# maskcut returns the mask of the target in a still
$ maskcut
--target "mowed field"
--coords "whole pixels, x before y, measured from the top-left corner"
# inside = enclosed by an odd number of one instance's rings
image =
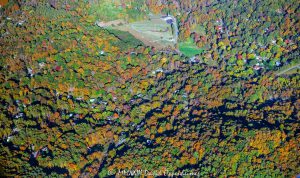
[[[184,42],[180,42],[179,45],[179,50],[185,55],[189,57],[192,57],[196,55],[201,53],[204,50],[200,48],[196,46],[196,45],[193,41],[192,39],[189,39]]]
[[[175,37],[173,34],[173,30],[170,24],[168,24],[157,15],[158,16],[152,16],[147,20],[131,23],[126,24],[112,27],[109,28],[111,28],[123,31],[126,31],[130,33],[136,38],[142,41],[145,45],[149,46],[153,46],[159,49],[165,48],[171,46],[169,47],[174,47],[174,46],[176,42]]]

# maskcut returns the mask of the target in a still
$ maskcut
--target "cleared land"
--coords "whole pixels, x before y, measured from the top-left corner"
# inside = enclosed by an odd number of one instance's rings
[[[190,39],[184,42],[179,43],[179,50],[185,55],[189,57],[192,57],[196,55],[201,53],[204,50],[202,49],[197,47],[195,43],[193,43],[192,39]]]
[[[177,41],[177,37],[178,36],[173,33],[177,31],[176,26],[173,27],[164,20],[159,15],[153,16],[155,15],[151,15],[148,20],[130,23],[119,25],[114,25],[107,28],[110,29],[108,28],[124,31],[126,31],[130,33],[136,38],[143,42],[145,45],[149,46],[153,46],[159,49],[165,48],[171,46],[169,47],[174,47]]]
[[[131,23],[128,23],[123,20],[118,19],[113,21],[103,22],[98,22],[97,26],[103,27],[109,30],[118,30],[131,33],[136,39],[141,41],[148,46],[152,46],[158,49],[163,49],[167,47],[173,47],[177,44],[178,34],[178,29],[176,19],[171,16],[167,16],[172,19],[172,23],[167,23],[162,17],[162,15],[152,15],[151,13],[148,17],[148,20],[139,21]],[[179,49],[185,56],[192,57],[202,52],[204,50],[197,47],[191,38],[186,41],[179,43]]]

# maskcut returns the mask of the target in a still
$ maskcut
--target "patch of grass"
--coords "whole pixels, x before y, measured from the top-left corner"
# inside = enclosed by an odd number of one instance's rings
[[[154,41],[161,41],[167,43],[170,38],[173,38],[172,32],[170,31],[171,27],[163,21],[162,20],[158,20],[154,21],[152,20],[150,21],[146,21],[138,22],[131,24],[130,23],[130,28],[137,31],[141,33],[146,37]],[[169,29],[166,31],[164,30]]]
[[[105,2],[104,0],[104,2],[98,5],[92,5],[89,11],[90,14],[95,16],[102,20],[103,21],[110,21],[118,19],[123,16],[124,16],[125,12],[123,9],[115,6],[114,5],[113,3]]]
[[[194,30],[193,28],[192,30],[201,35],[205,35],[206,30],[205,29],[203,25],[204,24],[198,25],[197,25]]]
[[[188,40],[184,42],[180,42],[179,45],[179,50],[185,55],[189,57],[193,57],[194,56],[201,53],[204,50],[202,49],[197,47],[196,44],[193,43],[192,39],[188,39]]]
[[[139,21],[119,26],[113,27],[112,28],[124,31],[127,31],[131,33],[137,38],[142,41],[147,45],[153,45],[156,47],[162,47],[173,46],[174,44],[174,36],[172,32],[171,26],[164,21],[159,18],[161,16],[154,16],[156,17],[152,17],[147,20]]]

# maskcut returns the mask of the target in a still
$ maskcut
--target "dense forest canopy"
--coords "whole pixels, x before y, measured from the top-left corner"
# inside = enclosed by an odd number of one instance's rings
[[[299,14],[300,2],[296,0],[253,0],[249,1],[205,0],[90,0],[81,1],[67,0],[62,1],[54,0],[12,0],[0,2],[0,70],[0,175],[11,177],[92,177],[127,176],[119,171],[138,170],[196,173],[200,177],[293,177],[300,173],[300,125],[299,112],[300,104],[299,59],[300,27]]]

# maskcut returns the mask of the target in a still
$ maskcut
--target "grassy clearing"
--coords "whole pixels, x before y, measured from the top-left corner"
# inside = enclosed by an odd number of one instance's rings
[[[188,39],[188,40],[184,42],[180,42],[179,45],[179,50],[185,55],[189,57],[192,57],[202,52],[203,50],[204,49],[199,48],[193,43],[192,39]]]
[[[113,27],[113,28],[124,31],[127,31],[134,35],[134,37],[135,37],[140,40],[145,44],[150,46],[154,46],[158,48],[161,48],[169,46],[174,46],[174,34],[173,36],[171,25],[167,24],[165,21],[160,19],[160,16],[151,16],[149,20],[145,20],[131,23],[119,26]]]
[[[108,2],[104,2],[98,5],[91,6],[90,10],[90,14],[94,15],[95,16],[103,21],[110,21],[118,19],[123,16],[125,15],[125,10],[121,8],[116,7],[114,4]]]
[[[173,37],[171,29],[171,26],[161,20],[149,20],[151,21],[146,21],[138,22],[130,24],[129,25],[132,29],[139,32],[144,36],[150,40],[154,42],[158,41],[159,42],[163,43],[167,43],[171,44],[172,42]]]
[[[201,35],[205,35],[206,31],[204,25],[197,25],[194,30],[193,28],[192,30]]]

